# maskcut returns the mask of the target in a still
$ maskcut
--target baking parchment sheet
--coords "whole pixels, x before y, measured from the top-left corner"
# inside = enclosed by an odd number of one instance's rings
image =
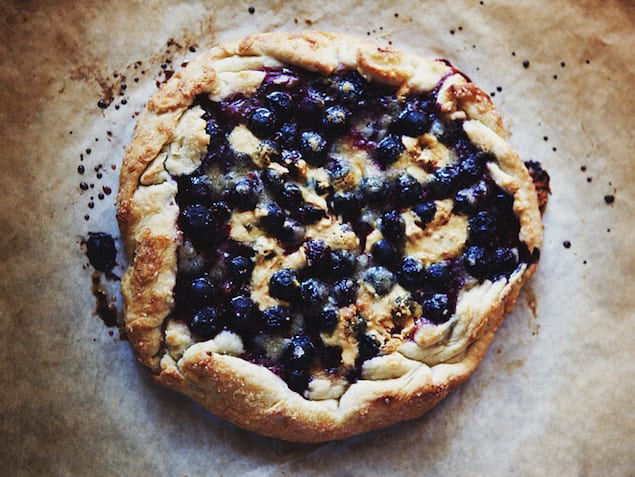
[[[385,1],[283,2],[111,1],[4,1],[0,23],[0,400],[0,472],[4,475],[132,475],[136,476],[271,475],[499,475],[626,476],[635,474],[635,231],[634,114],[635,6],[632,1]],[[510,141],[525,160],[540,160],[551,174],[553,194],[545,216],[545,240],[539,269],[500,330],[484,362],[470,380],[423,418],[336,443],[304,445],[286,443],[248,433],[210,414],[186,398],[153,385],[148,372],[137,364],[127,343],[96,317],[90,269],[80,243],[90,230],[118,234],[113,212],[118,168],[134,127],[135,114],[168,74],[202,48],[256,31],[318,29],[368,36],[383,45],[450,60],[493,96],[511,134]],[[96,106],[100,98],[111,104],[105,110]],[[120,254],[116,274],[126,262]]]

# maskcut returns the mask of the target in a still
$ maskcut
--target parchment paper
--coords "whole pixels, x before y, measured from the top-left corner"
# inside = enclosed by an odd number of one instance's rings
[[[483,475],[627,476],[635,473],[635,276],[635,175],[633,171],[635,10],[632,0],[418,1],[253,2],[7,1],[0,17],[0,231],[0,472],[4,475],[227,475]],[[123,340],[96,317],[90,269],[80,243],[90,230],[118,234],[113,211],[118,168],[134,124],[134,116],[165,75],[203,47],[252,32],[307,28],[353,33],[425,55],[448,58],[493,96],[512,134],[511,142],[525,160],[540,160],[551,174],[553,194],[545,216],[545,240],[539,271],[500,330],[484,362],[468,382],[424,418],[337,443],[299,446],[261,437],[212,416],[187,399],[155,386]],[[98,99],[114,99],[107,109],[97,108]],[[116,274],[126,262],[120,254]],[[616,197],[607,205],[605,195]]]

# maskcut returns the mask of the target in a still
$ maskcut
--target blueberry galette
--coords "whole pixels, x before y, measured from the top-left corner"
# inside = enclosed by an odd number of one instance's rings
[[[542,229],[535,187],[526,168],[505,140],[501,121],[488,96],[445,60],[426,60],[347,36],[314,33],[254,35],[199,55],[152,96],[139,121],[121,171],[118,217],[131,264],[122,281],[128,336],[140,361],[151,369],[157,382],[189,395],[211,411],[243,427],[290,441],[321,441],[337,439],[422,415],[471,374],[483,357],[503,316],[535,269],[541,243]]]

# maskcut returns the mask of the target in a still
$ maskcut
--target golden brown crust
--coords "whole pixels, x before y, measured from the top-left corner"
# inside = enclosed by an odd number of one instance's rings
[[[327,74],[342,66],[355,68],[368,79],[399,86],[399,93],[428,91],[443,80],[438,99],[448,117],[466,118],[466,132],[472,141],[497,156],[501,168],[490,172],[499,174],[502,185],[515,196],[515,211],[520,216],[522,238],[532,250],[541,245],[542,231],[535,189],[524,166],[505,141],[502,123],[489,97],[444,62],[425,60],[354,38],[318,32],[252,35],[234,43],[220,46],[198,56],[184,69],[172,77],[149,102],[136,127],[135,134],[122,166],[117,207],[117,215],[131,264],[122,281],[128,334],[139,360],[154,371],[156,382],[187,394],[213,412],[243,427],[268,435],[292,441],[315,442],[342,438],[422,415],[468,377],[480,363],[506,311],[512,307],[522,286],[536,270],[533,264],[515,274],[477,320],[462,327],[461,348],[424,363],[411,359],[411,369],[397,378],[377,380],[362,379],[355,383],[337,400],[310,401],[290,390],[282,380],[265,368],[216,350],[212,344],[203,342],[190,345],[177,359],[165,350],[164,324],[174,306],[173,290],[176,278],[178,246],[181,238],[176,226],[178,208],[175,203],[176,185],[169,176],[155,184],[140,186],[141,177],[173,137],[179,120],[197,94],[217,91],[222,82],[219,78],[223,71],[240,71],[242,62],[251,57],[256,64],[288,64]]]

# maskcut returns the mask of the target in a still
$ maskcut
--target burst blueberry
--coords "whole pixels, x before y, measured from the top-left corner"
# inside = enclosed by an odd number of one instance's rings
[[[209,184],[209,179],[205,176],[186,175],[178,178],[178,199],[181,200],[187,204],[194,204],[209,205],[212,199],[211,190]]]
[[[329,263],[330,251],[328,247],[324,241],[312,239],[313,240],[307,240],[304,246],[304,250],[306,258],[306,264],[309,269],[318,274],[327,269]]]
[[[379,353],[380,349],[380,344],[377,339],[373,335],[365,334],[360,337],[358,344],[359,358],[362,362],[375,356]]]
[[[281,231],[285,218],[283,210],[274,202],[264,205],[264,215],[261,216],[259,220],[259,226],[265,231],[270,234],[275,235]]]
[[[355,191],[344,191],[340,192],[336,192],[333,196],[331,203],[331,208],[336,215],[341,215],[344,221],[354,221],[359,216],[362,206],[362,200],[359,193]]]
[[[307,225],[311,225],[316,223],[326,217],[326,212],[322,209],[316,206],[310,204],[306,204],[299,208],[298,214],[299,220],[302,224]]]

